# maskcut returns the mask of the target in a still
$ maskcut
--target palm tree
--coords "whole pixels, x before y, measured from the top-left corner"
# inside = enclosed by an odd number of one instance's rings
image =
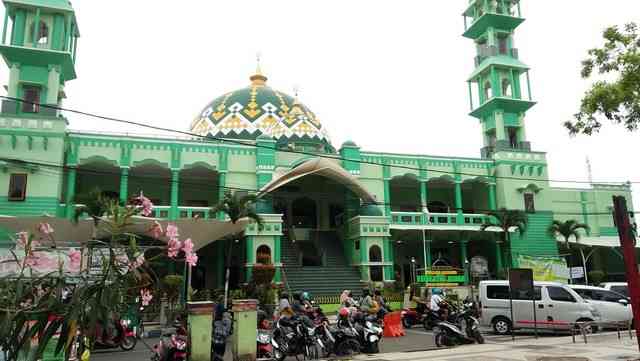
[[[484,231],[488,228],[494,227],[499,228],[502,232],[502,240],[497,243],[498,248],[502,242],[509,249],[511,238],[510,231],[518,231],[521,236],[525,233],[528,223],[528,216],[523,210],[511,210],[504,208],[495,211],[491,211],[486,214],[490,217],[481,225],[480,230]],[[502,268],[500,257],[501,253],[500,254],[497,260],[498,270]],[[510,264],[514,263],[510,255],[509,260]]]
[[[573,220],[562,221],[554,220],[550,225],[547,230],[550,235],[555,238],[559,235],[563,237],[565,241],[565,245],[567,249],[570,249],[569,239],[573,236],[578,244],[580,240],[581,236],[580,228],[588,233],[590,230],[590,226],[586,224]],[[586,267],[586,260],[583,248],[579,246],[579,249],[581,256],[585,281],[588,285],[588,279]]]
[[[262,229],[263,221],[260,215],[256,212],[255,205],[258,200],[258,196],[251,194],[245,194],[237,192],[226,191],[222,200],[214,207],[213,212],[216,213],[221,212],[227,216],[233,224],[237,223],[240,219],[247,218],[253,221],[257,224],[259,229]],[[226,307],[228,300],[228,292],[230,273],[230,264],[233,244],[236,237],[237,239],[239,235],[233,235],[228,251],[226,263],[225,286],[224,304]]]
[[[93,221],[92,239],[96,240],[97,227],[100,221],[101,217],[105,215],[113,201],[110,197],[104,195],[100,188],[94,188],[94,189],[85,194],[79,194],[76,198],[76,203],[80,204],[80,206],[76,208],[72,219],[74,223],[78,223],[79,219],[86,213]]]

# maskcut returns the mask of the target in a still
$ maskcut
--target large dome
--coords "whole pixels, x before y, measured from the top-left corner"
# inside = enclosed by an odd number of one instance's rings
[[[259,72],[250,77],[251,83],[249,87],[229,92],[215,99],[206,106],[191,125],[191,132],[204,136],[210,136],[218,138],[255,140],[262,135],[270,136],[276,140],[279,148],[286,147],[311,151],[330,152],[334,151],[327,132],[314,113],[297,99],[279,91],[273,89],[266,85],[267,78]]]

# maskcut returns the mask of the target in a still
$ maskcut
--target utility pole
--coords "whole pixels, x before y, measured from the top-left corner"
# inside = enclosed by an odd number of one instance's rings
[[[613,196],[614,210],[614,221],[617,228],[623,253],[625,266],[625,270],[631,302],[639,350],[640,348],[640,276],[638,272],[637,262],[635,252],[635,238],[630,221],[625,198],[621,196]]]

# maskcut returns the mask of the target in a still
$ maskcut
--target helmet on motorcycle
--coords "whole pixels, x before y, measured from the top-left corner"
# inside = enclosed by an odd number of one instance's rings
[[[433,293],[431,294],[438,295],[442,294],[442,290],[439,288],[433,288],[431,292]]]
[[[341,307],[339,311],[339,316],[345,318],[349,316],[349,310],[345,307]]]
[[[305,291],[305,292],[302,293],[302,300],[310,300],[310,295],[309,293]]]

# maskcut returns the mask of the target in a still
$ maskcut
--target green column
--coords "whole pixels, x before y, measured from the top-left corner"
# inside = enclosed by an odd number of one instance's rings
[[[119,191],[120,201],[122,204],[126,204],[128,197],[128,186],[129,168],[127,167],[122,167],[121,169],[120,180],[120,189]]]
[[[67,175],[67,186],[65,203],[66,203],[66,218],[72,218],[74,214],[75,210],[75,202],[76,180],[76,168],[69,168]]]
[[[496,269],[497,274],[498,273],[503,269],[502,254],[502,246],[501,248],[502,243],[500,241],[496,241],[495,246]]]
[[[466,262],[467,260],[467,247],[468,241],[466,240],[461,240],[460,243],[460,248],[461,266],[464,270],[465,284],[468,284],[469,280],[468,266]]]
[[[531,88],[529,72],[527,70],[526,75],[527,87],[528,91],[528,95],[529,101],[532,101],[532,97]]]
[[[37,42],[39,35],[40,11],[40,7],[36,9],[35,19],[33,24],[32,35],[32,43],[33,47],[37,47]]]
[[[391,217],[391,202],[392,202],[390,194],[390,180],[385,178],[384,183],[384,189],[385,215],[389,217],[390,215]]]
[[[498,74],[495,67],[493,66],[492,65],[490,72],[492,88],[492,93],[493,97],[498,97],[502,95],[502,91],[501,87],[499,83],[499,79]]]
[[[494,211],[497,209],[496,200],[496,188],[495,190],[496,185],[495,183],[492,183],[488,184],[488,198],[489,196],[488,202],[489,206],[489,210]]]
[[[420,183],[420,188],[421,204],[423,209],[427,207],[428,202],[428,198],[427,181],[425,180],[421,180]]]
[[[252,276],[252,266],[255,262],[254,257],[255,256],[254,251],[254,244],[253,239],[251,236],[247,236],[249,237],[246,237],[246,265],[247,263],[246,270],[246,277],[245,281],[248,282],[251,280]]]
[[[232,339],[232,353],[234,359],[241,360],[256,360],[257,316],[257,300],[232,300],[232,310],[234,314],[234,331]],[[211,324],[209,324],[209,329],[211,329]]]
[[[281,260],[281,236],[277,235],[275,236],[274,237],[274,259],[273,261],[275,265],[276,263],[276,273],[274,279],[276,283],[282,282],[281,281],[281,264],[280,266]]]
[[[24,38],[26,22],[26,17],[25,10],[21,9],[17,9],[15,13],[12,34],[12,45],[20,46],[24,46]]]
[[[179,198],[179,170],[171,170],[171,188],[170,211],[169,213],[170,219],[175,220],[179,218],[178,206]]]
[[[361,273],[361,281],[365,281],[366,282],[370,281],[369,273],[368,270],[368,266],[367,266],[363,264],[368,263],[368,250],[367,243],[365,238],[360,238],[360,259],[361,267],[360,265]]]
[[[226,172],[221,172],[220,174],[219,172],[218,185],[218,201],[221,201],[224,197],[225,192],[226,188],[225,189],[226,183]],[[224,220],[225,215],[221,212],[220,211],[216,217],[220,220]]]
[[[394,279],[393,269],[392,246],[391,241],[389,237],[385,237],[383,241],[384,251],[384,261],[392,263],[389,266],[385,265],[383,269],[384,269],[384,273],[383,280],[385,281],[389,281]]]
[[[62,46],[64,35],[64,16],[57,13],[54,17],[54,21],[52,34],[51,39],[51,48],[54,50],[62,50]]]
[[[9,14],[8,12],[5,12],[5,15],[3,29],[2,41],[2,45],[5,45],[6,43],[6,38],[8,22]]]
[[[458,225],[463,225],[464,223],[462,205],[462,196],[461,181],[456,181],[455,184],[455,206],[457,215],[456,220]]]
[[[427,268],[431,268],[433,263],[432,257],[431,246],[432,241],[427,239],[425,243],[426,255],[426,263],[425,267]]]

